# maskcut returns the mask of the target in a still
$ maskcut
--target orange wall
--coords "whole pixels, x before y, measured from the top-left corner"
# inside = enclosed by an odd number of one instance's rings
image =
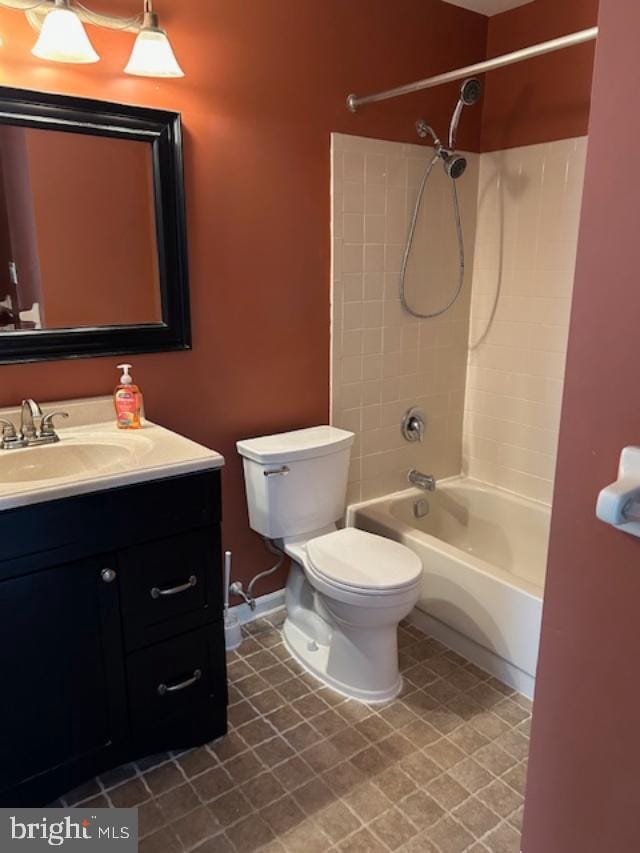
[[[24,135],[27,150],[37,235],[46,328],[157,322],[162,320],[161,313],[153,200],[151,145],[143,142],[28,128]]]
[[[0,302],[10,295],[15,300],[14,287],[9,276],[9,264],[12,258],[7,207],[5,201],[5,191],[2,159],[0,158]],[[4,324],[0,321],[0,327]]]
[[[258,537],[248,529],[241,470],[233,442],[242,437],[325,422],[328,416],[329,304],[329,135],[332,130],[414,142],[414,120],[423,114],[440,129],[447,124],[457,85],[368,108],[354,116],[344,108],[347,93],[375,91],[484,58],[487,19],[438,0],[258,0],[158,0],[156,7],[187,75],[182,81],[139,80],[122,74],[132,40],[130,35],[87,28],[103,61],[94,67],[54,66],[29,55],[35,36],[21,13],[0,9],[0,83],[182,110],[186,137],[186,187],[194,351],[136,357],[134,376],[144,390],[148,416],[224,453],[228,462],[224,475],[224,546],[235,550],[235,570],[244,580],[271,563]],[[0,405],[12,404],[27,395],[40,400],[109,393],[118,379],[113,358],[0,367]],[[480,112],[470,111],[461,129],[461,147],[479,149]],[[102,0],[98,9],[130,16],[139,9],[137,0]],[[269,588],[277,588],[283,578],[275,578]]]
[[[486,75],[482,123],[482,151],[491,151],[583,135],[587,133],[592,76],[594,44],[590,43],[533,59]],[[598,0],[537,0],[529,4],[489,18],[487,56],[492,57],[594,26],[597,22]]]
[[[18,312],[30,310],[35,302],[40,305],[40,320],[44,323],[46,319],[42,304],[41,279],[34,210],[31,198],[31,183],[25,139],[25,128],[17,126],[2,125],[0,136],[0,156],[3,172],[3,205],[6,209],[7,217],[6,222],[10,253],[7,263],[11,260],[15,263],[19,286],[14,287],[15,298],[14,302]]]

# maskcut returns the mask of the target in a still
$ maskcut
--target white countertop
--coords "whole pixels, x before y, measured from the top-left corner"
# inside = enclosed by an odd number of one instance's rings
[[[222,468],[225,459],[218,453],[147,420],[140,430],[123,430],[116,428],[111,398],[93,398],[89,400],[67,401],[41,405],[44,412],[61,409],[70,413],[68,421],[56,420],[56,429],[61,441],[55,444],[14,450],[0,450],[0,511],[67,497],[201,471]],[[0,417],[9,417],[18,427],[20,417],[17,409],[0,410]]]

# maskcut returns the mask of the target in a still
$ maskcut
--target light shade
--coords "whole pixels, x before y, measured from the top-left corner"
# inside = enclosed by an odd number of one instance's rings
[[[78,16],[65,2],[61,3],[57,0],[56,5],[45,17],[39,37],[32,50],[32,54],[42,59],[59,62],[76,63],[96,63],[100,58],[94,49]]]
[[[178,63],[166,33],[157,27],[143,27],[137,37],[128,63],[124,70],[128,74],[152,77],[183,77],[184,73]]]

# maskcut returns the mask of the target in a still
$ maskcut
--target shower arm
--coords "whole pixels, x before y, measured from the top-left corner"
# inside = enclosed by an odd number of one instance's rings
[[[357,96],[351,93],[347,99],[347,106],[352,112],[356,112],[359,107],[367,104],[374,103],[400,96],[417,92],[454,81],[474,76],[552,52],[595,40],[598,35],[598,27],[593,27],[578,32],[515,51],[501,56],[455,70],[450,71],[428,78],[378,93],[366,96]]]

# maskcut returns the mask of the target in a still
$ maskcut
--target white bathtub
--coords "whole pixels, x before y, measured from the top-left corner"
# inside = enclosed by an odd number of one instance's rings
[[[532,696],[537,659],[549,530],[550,507],[465,477],[440,481],[434,493],[413,489],[349,507],[347,522],[357,527],[392,538],[407,545],[422,558],[424,569],[422,593],[412,619],[420,627],[526,695]],[[420,518],[413,513],[417,501],[427,501],[428,513]]]

